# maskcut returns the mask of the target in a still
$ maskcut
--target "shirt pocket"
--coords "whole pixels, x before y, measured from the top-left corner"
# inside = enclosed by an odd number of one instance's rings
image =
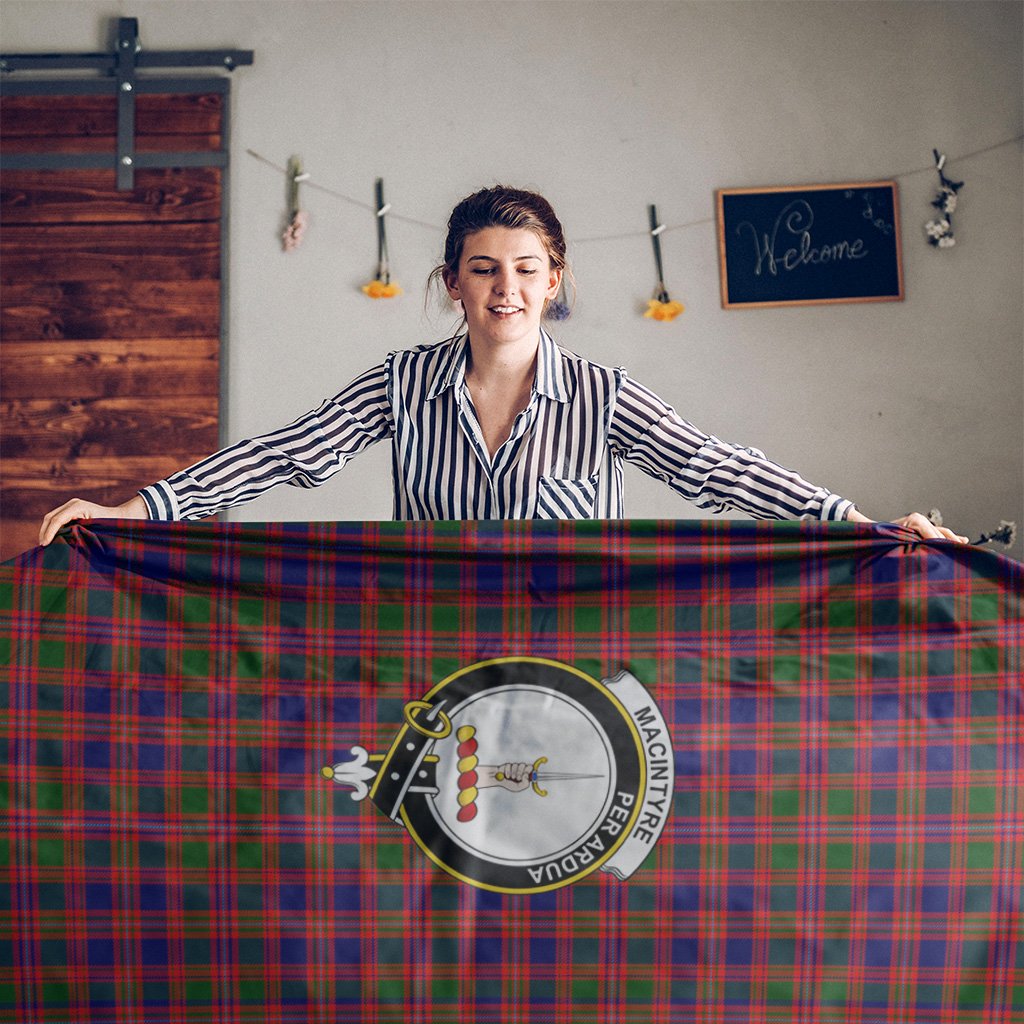
[[[534,518],[541,519],[587,519],[594,518],[598,483],[598,476],[587,478],[561,478],[541,476],[538,483],[537,500]]]

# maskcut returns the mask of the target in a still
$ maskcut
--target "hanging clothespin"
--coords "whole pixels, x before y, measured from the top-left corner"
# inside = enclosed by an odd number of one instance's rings
[[[298,247],[308,223],[308,215],[302,210],[299,199],[301,182],[310,179],[310,174],[303,172],[301,158],[293,155],[288,162],[286,173],[287,203],[289,222],[282,236],[283,249],[288,253]]]
[[[941,185],[945,188],[949,188],[955,193],[963,186],[964,182],[956,182],[948,178],[944,174],[944,167],[946,162],[946,158],[945,154],[941,154],[934,148],[933,153],[936,169],[939,175]]]
[[[391,282],[385,221],[386,216],[391,207],[384,199],[383,179],[377,178],[375,184],[375,208],[377,229],[378,249],[377,271],[375,279],[362,287],[364,293],[373,299],[388,298],[401,294],[401,288],[396,284]]]
[[[302,209],[299,200],[301,183],[310,179],[310,173],[303,172],[301,158],[297,156],[292,156],[288,163],[287,175],[288,179],[288,205],[290,216],[293,217]]]
[[[685,310],[682,303],[671,301],[664,280],[664,273],[660,237],[667,227],[658,220],[656,208],[653,204],[648,206],[649,216],[649,227],[657,274],[657,283],[653,293],[654,297],[649,301],[647,310],[644,314],[645,318],[661,321],[672,321]]]
[[[665,303],[670,302],[664,282],[664,274],[660,238],[665,229],[665,225],[659,222],[655,205],[649,205],[650,232],[657,273],[657,284],[654,297],[660,302]]]
[[[378,262],[377,279],[386,285],[390,284],[390,272],[388,260],[385,219],[386,215],[390,208],[390,204],[386,204],[384,200],[383,182],[382,178],[377,178],[375,184],[376,211],[378,242]]]

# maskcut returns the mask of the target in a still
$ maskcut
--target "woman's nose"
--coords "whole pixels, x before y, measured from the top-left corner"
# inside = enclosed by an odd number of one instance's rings
[[[494,285],[495,291],[499,294],[505,296],[513,294],[516,290],[516,281],[513,274],[499,271],[496,275]]]

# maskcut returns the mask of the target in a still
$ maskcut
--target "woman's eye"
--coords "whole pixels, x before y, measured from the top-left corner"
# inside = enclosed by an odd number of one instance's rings
[[[490,276],[496,273],[496,267],[474,267],[471,272],[476,275],[481,276]],[[522,275],[532,276],[538,272],[536,268],[523,267],[518,269],[518,273]]]

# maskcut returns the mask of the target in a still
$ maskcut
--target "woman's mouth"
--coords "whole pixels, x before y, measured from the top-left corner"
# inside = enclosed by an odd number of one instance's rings
[[[507,318],[523,311],[521,307],[509,306],[491,306],[493,307],[488,307],[490,312],[502,318]]]

